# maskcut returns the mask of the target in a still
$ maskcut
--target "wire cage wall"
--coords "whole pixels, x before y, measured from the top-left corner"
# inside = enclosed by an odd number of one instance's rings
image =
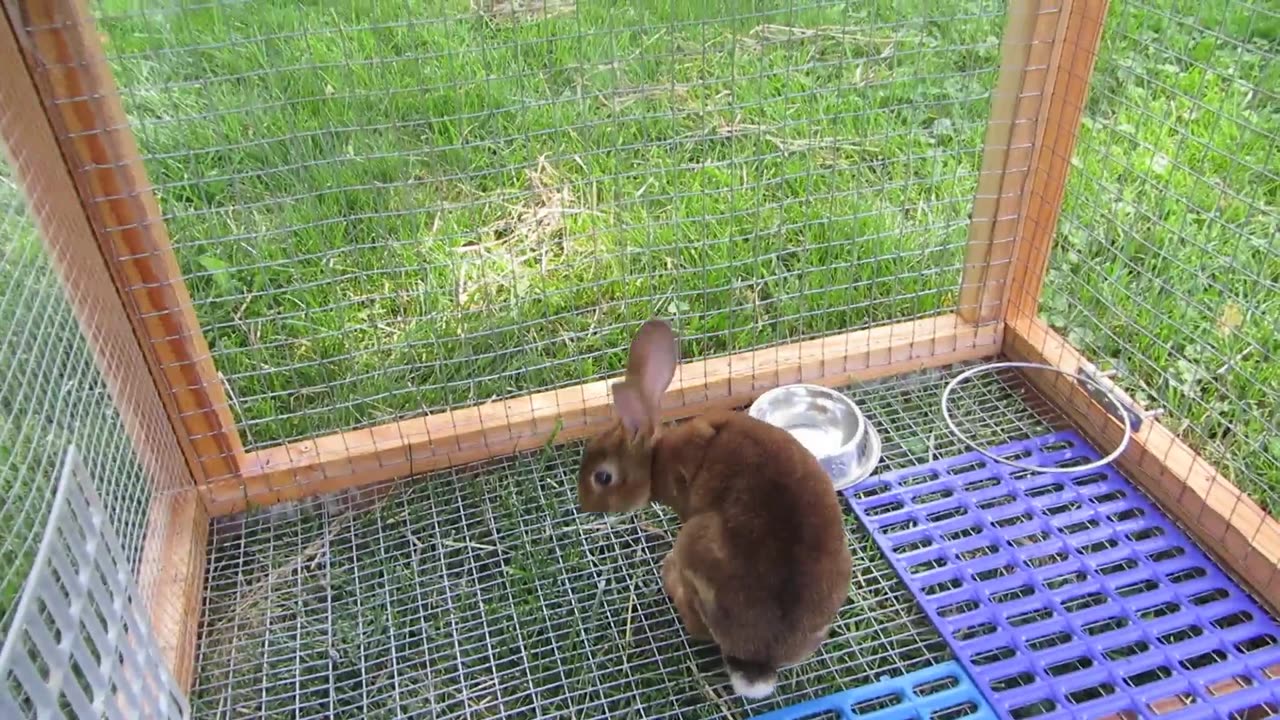
[[[1044,364],[1064,372],[1002,370],[965,385],[961,425],[984,447],[1073,427],[1104,450],[1123,438],[1123,422],[1071,375],[1089,372],[1138,410],[1131,440],[1115,464],[1270,609],[1280,597],[1280,526],[1270,512],[1280,487],[1280,171],[1277,166],[1280,12],[1245,0],[1053,0],[664,2],[393,0],[363,2],[6,0],[0,42],[0,132],[7,153],[0,188],[3,425],[0,429],[1,631],[20,639],[40,554],[70,447],[85,465],[78,477],[118,544],[113,567],[166,664],[152,702],[181,689],[181,712],[210,717],[743,716],[946,661],[952,652],[851,511],[846,525],[857,568],[849,601],[819,655],[786,675],[775,698],[752,705],[732,696],[711,652],[687,639],[656,578],[676,523],[659,508],[619,525],[578,514],[572,488],[579,443],[611,420],[609,391],[636,325],[653,315],[672,319],[684,356],[661,410],[673,422],[713,408],[743,408],[768,388],[799,381],[846,389],[883,435],[882,471],[905,469],[967,451],[943,424],[937,395],[961,371],[995,357]],[[98,709],[132,684],[73,676],[87,703]],[[123,674],[104,651],[81,663]]]

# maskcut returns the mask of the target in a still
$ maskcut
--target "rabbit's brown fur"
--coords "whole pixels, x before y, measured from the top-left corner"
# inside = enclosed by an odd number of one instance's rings
[[[772,691],[778,668],[805,660],[820,646],[849,591],[851,560],[838,501],[828,477],[814,456],[785,431],[741,413],[713,412],[663,432],[657,420],[658,403],[675,370],[675,338],[666,324],[655,320],[643,325],[632,344],[626,380],[613,387],[618,422],[586,446],[577,482],[581,509],[592,512],[628,512],[654,502],[672,507],[682,523],[673,549],[662,565],[662,583],[691,636],[718,644],[739,694],[762,698]]]

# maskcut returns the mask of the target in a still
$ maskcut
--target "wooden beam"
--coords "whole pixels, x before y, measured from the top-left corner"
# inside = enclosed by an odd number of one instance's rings
[[[34,108],[43,108],[55,132],[63,163],[71,170],[74,187],[94,232],[93,236],[110,272],[103,281],[114,285],[128,311],[128,315],[196,483],[237,477],[243,449],[221,380],[215,368],[118,93],[97,30],[83,0],[24,0],[8,4],[11,25],[16,29],[24,62],[40,97]]]
[[[26,198],[39,235],[69,303],[149,483],[154,502],[149,514],[139,582],[159,643],[172,649],[173,669],[186,689],[189,685],[195,616],[189,611],[191,594],[198,593],[203,580],[203,562],[208,520],[199,497],[192,489],[193,477],[173,424],[152,377],[123,300],[112,285],[110,272],[86,213],[31,75],[25,71],[21,32],[16,32],[9,13],[0,13],[0,66],[10,69],[0,73],[0,137]],[[182,530],[184,523],[190,524],[185,536],[169,538],[169,530]],[[193,561],[176,550],[185,545]]]
[[[153,500],[144,542],[143,568],[156,568],[148,593],[151,626],[162,654],[180,688],[188,691],[193,684],[199,624],[201,615],[208,535],[210,524],[202,498],[196,489],[188,488],[177,492],[156,496]]]
[[[211,515],[217,516],[314,495],[342,490],[538,447],[550,441],[565,442],[585,437],[601,429],[612,417],[608,390],[610,379],[590,383],[266,449],[248,455],[240,481],[218,481],[203,489]],[[763,391],[781,384],[800,381],[835,386],[993,355],[998,347],[997,328],[975,328],[954,315],[944,315],[706,360],[691,361],[680,366],[664,400],[664,417],[671,421],[711,409],[746,405]]]
[[[1015,251],[1015,243],[1029,175],[1041,128],[1049,120],[1044,107],[1054,59],[1061,54],[1068,13],[1064,10],[1074,2],[1087,2],[1091,0],[1016,0],[1010,4],[1001,49],[1001,63],[988,122],[983,161],[970,222],[968,243],[957,312],[974,325],[998,322],[1003,316],[1003,301]]]
[[[1029,161],[1022,159],[1026,149],[1014,147],[1020,142],[1027,148],[1034,137],[1034,121],[1040,94],[1023,95],[1034,88],[1026,88],[1041,0],[1012,0],[1008,5],[1005,28],[1002,36],[1000,68],[992,94],[984,143],[983,157],[968,230],[968,237],[957,312],[967,322],[978,324],[989,321],[993,317],[988,307],[997,275],[1004,272],[1012,236],[996,236],[996,230],[1007,230],[1006,223],[999,223],[1002,209],[1008,215],[1006,194],[1011,193],[1022,178],[1020,168],[1025,168]]]
[[[1009,281],[1005,290],[1004,316],[1036,317],[1052,243],[1064,195],[1071,159],[1079,135],[1089,86],[1098,53],[1109,0],[1069,0],[1065,21],[1060,27],[1060,37],[1055,42],[1045,91],[1046,99],[1038,128],[1028,184],[1023,194],[1024,204],[1019,215]]]
[[[1162,505],[1274,609],[1280,608],[1280,524],[1163,424],[1149,418],[1133,436],[1129,446],[1115,464]],[[1123,426],[1069,376],[1032,369],[1024,373],[1034,387],[1059,407],[1097,447],[1104,450],[1116,447],[1123,436]],[[1010,359],[1047,364],[1073,374],[1088,365],[1081,353],[1038,318],[1022,317],[1005,327],[1004,352]]]

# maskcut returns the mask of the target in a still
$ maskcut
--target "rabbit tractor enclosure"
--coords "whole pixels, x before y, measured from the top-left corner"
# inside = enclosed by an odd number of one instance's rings
[[[1263,0],[750,0],[4,0],[0,42],[0,594],[0,717],[593,718],[1260,718],[1280,716],[1280,222],[1280,8]],[[849,423],[830,447],[806,444],[829,478],[853,565],[847,596],[817,652],[779,672],[768,698],[736,693],[716,645],[693,638],[664,589],[663,565],[683,525],[665,505],[617,516],[584,511],[577,490],[585,443],[613,425],[630,341],[649,318],[666,319],[678,338],[678,363],[656,411],[671,428],[714,410],[749,413],[806,438],[779,418]]]

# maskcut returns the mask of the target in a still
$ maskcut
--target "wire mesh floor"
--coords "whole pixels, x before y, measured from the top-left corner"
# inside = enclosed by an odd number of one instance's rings
[[[456,469],[296,506],[216,521],[211,544],[193,709],[198,717],[371,717],[424,716],[439,718],[550,717],[745,717],[949,659],[948,649],[850,512],[846,521],[856,565],[853,587],[831,638],[809,662],[784,671],[775,697],[749,707],[732,695],[717,653],[688,639],[659,584],[659,565],[676,527],[670,514],[657,508],[614,522],[577,512],[573,478],[580,447],[571,445]],[[852,392],[885,440],[880,471],[913,465],[965,450],[945,429],[938,406],[939,393],[958,367],[862,386]],[[1066,427],[1013,374],[975,381],[957,398],[956,414],[971,418],[968,429],[979,443],[994,444]]]

